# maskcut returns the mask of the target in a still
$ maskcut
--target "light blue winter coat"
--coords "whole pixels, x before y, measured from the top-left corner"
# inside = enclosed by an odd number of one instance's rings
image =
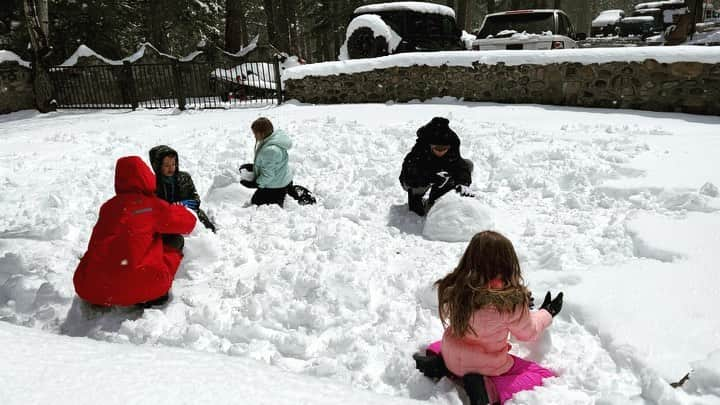
[[[266,188],[277,189],[286,187],[293,179],[292,173],[288,165],[289,158],[288,151],[292,146],[292,141],[282,130],[275,130],[272,134],[256,145],[254,165],[254,172],[258,186],[261,188]]]

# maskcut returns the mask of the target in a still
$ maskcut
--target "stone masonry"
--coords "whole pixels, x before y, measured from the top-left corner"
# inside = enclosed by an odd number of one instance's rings
[[[471,101],[510,103],[529,103],[585,107],[622,108],[668,112],[720,115],[720,64],[709,64],[694,62],[659,63],[651,58],[643,62],[614,62],[598,64],[562,63],[543,65],[507,65],[500,63],[491,65],[475,63],[472,67],[454,66],[424,66],[395,67],[357,73],[328,76],[310,76],[285,81],[286,99],[296,99],[302,102],[318,104],[384,102],[391,101],[402,102],[448,96]]]
[[[31,69],[25,67],[19,64],[15,61],[5,61],[0,63],[0,114],[8,113],[25,109],[34,109],[34,99]]]

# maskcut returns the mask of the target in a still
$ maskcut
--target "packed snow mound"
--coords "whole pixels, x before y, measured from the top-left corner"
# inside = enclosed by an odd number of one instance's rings
[[[720,396],[720,349],[708,355],[707,359],[693,362],[692,365],[693,370],[690,379],[687,384],[686,390],[695,394]]]
[[[467,242],[478,232],[493,229],[495,225],[491,209],[475,199],[463,197],[454,192],[450,192],[438,200],[433,206],[427,216],[422,235],[431,240],[453,242]]]

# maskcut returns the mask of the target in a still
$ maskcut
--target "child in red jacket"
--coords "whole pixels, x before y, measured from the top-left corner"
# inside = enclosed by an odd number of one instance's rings
[[[509,354],[508,334],[522,341],[536,340],[562,308],[562,292],[553,300],[548,292],[539,311],[529,311],[531,293],[524,285],[518,259],[511,242],[501,234],[491,231],[483,231],[474,236],[455,270],[437,282],[440,319],[446,328],[442,341],[441,353],[448,370],[457,376],[462,377],[472,405],[485,403],[474,399],[473,386],[478,377],[483,384],[482,376],[487,376],[492,383],[488,390],[497,394],[497,399],[502,403],[511,398],[514,393],[541,385],[543,379],[555,375],[550,371],[536,364]]]
[[[76,270],[73,280],[76,292],[84,301],[103,306],[128,306],[152,301],[167,296],[182,257],[181,250],[164,245],[160,234],[188,234],[193,230],[197,218],[182,205],[172,205],[155,196],[156,179],[149,167],[137,156],[122,157],[117,161],[115,173],[115,186],[116,196],[105,202],[102,206],[87,249]]]

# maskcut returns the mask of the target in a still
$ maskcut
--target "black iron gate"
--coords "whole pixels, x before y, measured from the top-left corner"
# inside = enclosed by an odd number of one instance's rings
[[[50,75],[54,86],[56,108],[102,109],[171,108],[185,109],[190,108],[227,108],[238,105],[255,104],[259,105],[280,104],[283,99],[279,60],[268,62],[247,62],[234,66],[225,67],[209,63],[178,62],[155,64],[131,64],[73,67],[51,67]]]

